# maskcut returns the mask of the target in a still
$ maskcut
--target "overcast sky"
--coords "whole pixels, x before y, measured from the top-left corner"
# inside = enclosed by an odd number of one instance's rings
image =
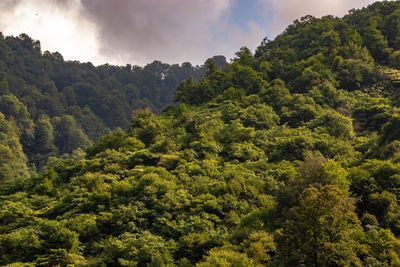
[[[169,63],[181,63],[187,61],[197,64],[214,55],[224,55],[228,58],[232,58],[235,52],[244,45],[254,50],[265,36],[271,39],[281,32],[294,20],[305,15],[320,16],[330,14],[340,16],[346,14],[349,9],[363,7],[375,1],[371,0],[0,0],[0,31],[7,35],[29,34],[32,38],[40,40],[43,50],[58,51],[68,60],[90,61],[97,65],[105,63],[124,65],[128,63],[142,65],[157,60]]]

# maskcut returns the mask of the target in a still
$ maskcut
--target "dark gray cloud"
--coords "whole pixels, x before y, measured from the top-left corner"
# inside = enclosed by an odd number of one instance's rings
[[[157,59],[169,62],[181,62],[187,60],[198,62],[215,53],[222,53],[227,51],[217,51],[222,34],[228,27],[228,21],[230,0],[162,0],[137,0],[133,1],[123,0],[100,0],[96,1],[88,0],[82,0],[82,8],[88,18],[94,22],[97,28],[101,42],[101,52],[107,55],[127,59],[133,62],[138,62],[142,63]]]

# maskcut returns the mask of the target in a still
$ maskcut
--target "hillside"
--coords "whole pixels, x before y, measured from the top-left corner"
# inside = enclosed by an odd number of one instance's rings
[[[70,153],[77,148],[86,147],[100,136],[116,128],[127,128],[132,117],[132,111],[146,107],[150,108],[156,113],[173,104],[173,97],[177,86],[184,80],[191,76],[196,80],[204,75],[204,66],[192,66],[189,62],[181,65],[171,65],[156,61],[143,67],[127,65],[123,67],[108,65],[104,65],[96,67],[89,63],[65,61],[59,53],[42,52],[39,41],[34,41],[24,33],[17,37],[0,37],[0,112],[4,114],[8,120],[15,121],[24,151],[33,165],[42,166],[48,156]],[[214,60],[221,65],[226,61],[223,57],[215,57]],[[43,133],[51,136],[41,137]]]
[[[5,153],[0,166],[0,264],[6,266],[200,266],[400,266],[400,93],[400,2],[389,1],[376,3],[360,10],[352,10],[343,18],[328,16],[321,18],[308,16],[296,21],[274,40],[264,40],[254,54],[247,48],[240,49],[233,60],[223,68],[211,61],[205,66],[203,79],[189,78],[178,86],[175,96],[177,103],[157,115],[147,108],[136,111],[127,130],[118,129],[105,134],[85,150],[78,149],[61,157],[52,157],[37,174],[27,167],[18,139],[20,127],[5,116],[0,116],[0,149]],[[44,143],[52,131],[40,134]],[[47,120],[41,119],[42,129],[49,128]]]

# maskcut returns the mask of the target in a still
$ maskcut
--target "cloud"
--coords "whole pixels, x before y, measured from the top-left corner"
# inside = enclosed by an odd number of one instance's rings
[[[0,30],[6,35],[18,35],[24,32],[41,41],[43,50],[60,51],[69,60],[91,61],[97,64],[105,63],[118,64],[134,63],[142,65],[157,60],[172,63],[179,63],[187,61],[197,64],[203,63],[207,58],[217,54],[231,56],[243,45],[254,47],[259,44],[263,34],[261,28],[250,21],[244,28],[234,23],[231,16],[231,7],[234,0],[122,0],[2,0],[0,4]]]
[[[156,59],[168,62],[181,62],[190,59],[198,63],[211,54],[208,48],[213,46],[213,40],[217,39],[229,11],[230,0],[188,0],[184,1],[178,0],[137,0],[133,1],[123,0],[100,0],[96,1],[88,0],[82,0],[82,7],[87,18],[95,23],[100,36],[101,52],[106,55],[128,60],[132,62],[145,63]]]
[[[86,61],[92,61],[96,62],[106,60],[98,53],[99,47],[97,41],[97,37],[93,23],[82,18],[80,8],[80,2],[77,0],[58,0],[54,1],[42,0],[7,0],[0,3],[0,28],[4,35],[18,35],[21,33],[27,33],[33,38],[41,41],[42,48],[53,52],[60,51],[65,58]]]
[[[280,32],[295,19],[310,14],[317,16],[328,14],[343,15],[351,8],[364,6],[374,0],[214,0],[0,0],[0,30],[6,35],[18,35],[25,32],[35,39],[40,40],[43,50],[58,51],[68,60],[90,61],[96,64],[108,63],[123,65],[128,63],[143,65],[158,59],[168,63],[178,63],[189,61],[195,64],[202,64],[208,57],[221,54],[230,57],[244,45],[254,50],[266,35],[271,38]]]
[[[376,1],[374,0],[300,0],[260,0],[263,2],[265,10],[269,11],[268,13],[273,15],[267,26],[269,34],[273,37],[280,33],[296,19],[300,18],[306,15],[312,15],[318,17],[329,15],[342,16],[346,14],[350,9],[363,7]]]

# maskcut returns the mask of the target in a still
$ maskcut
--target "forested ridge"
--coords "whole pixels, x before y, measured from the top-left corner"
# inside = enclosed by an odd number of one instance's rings
[[[64,61],[62,55],[58,53],[42,52],[39,41],[35,41],[25,34],[16,37],[0,35],[0,112],[10,121],[14,122],[24,150],[31,164],[41,167],[49,156],[60,155],[71,152],[79,147],[83,148],[89,145],[99,137],[113,129],[120,128],[127,129],[132,118],[132,111],[147,107],[158,113],[173,103],[173,97],[177,86],[184,80],[190,77],[196,80],[204,76],[204,66],[193,66],[189,63],[171,65],[156,61],[143,67],[128,65],[121,67],[106,64],[96,67],[89,63],[84,63],[69,61]],[[226,59],[220,56],[212,59],[220,66],[224,65]]]
[[[49,114],[50,107],[30,104],[52,92],[58,94],[68,86],[57,80],[51,87],[29,87],[41,75],[21,78],[3,78],[0,101],[0,149],[2,153],[0,160],[0,264],[6,266],[238,266],[400,266],[400,1],[384,1],[359,10],[352,10],[342,18],[328,16],[321,18],[307,16],[297,20],[273,40],[264,40],[254,53],[243,47],[229,64],[217,64],[219,60],[209,60],[203,70],[204,78],[194,75],[192,66],[187,79],[178,86],[174,97],[176,103],[157,115],[149,107],[136,110],[131,121],[112,126],[116,118],[99,117],[110,129],[128,124],[127,129],[110,130],[84,149],[69,150],[67,154],[47,157],[52,144],[57,147],[57,126],[63,119],[56,114]],[[23,149],[29,127],[25,125],[35,125],[35,142],[42,144],[43,151],[35,154],[43,157],[43,167],[36,170],[29,166]],[[124,82],[124,68],[108,66],[93,67],[89,64],[79,64],[80,68],[96,69],[98,75],[104,71],[107,77],[92,84],[92,88],[106,88],[107,80]],[[32,63],[19,53],[19,65],[2,64],[2,75],[21,71]],[[60,61],[62,72],[75,67],[77,63],[63,63],[59,55],[41,55],[43,63]],[[89,89],[76,84],[70,95],[79,103]],[[20,46],[26,38],[5,37],[0,44]],[[88,133],[87,126],[98,134],[100,128],[90,128],[97,121],[89,119],[84,123],[80,122],[82,132]],[[16,93],[12,84],[20,79],[27,83],[26,90]],[[150,102],[149,106],[164,107],[162,103],[143,96],[134,100]],[[89,83],[93,77],[82,74],[80,83]],[[104,110],[121,108],[106,101]],[[42,75],[55,75],[50,70],[43,67]],[[95,107],[101,105],[89,97]]]

